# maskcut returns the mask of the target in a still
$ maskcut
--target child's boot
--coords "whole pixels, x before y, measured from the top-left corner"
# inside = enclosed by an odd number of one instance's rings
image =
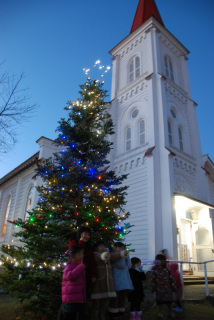
[[[142,311],[136,311],[135,316],[135,320],[140,320],[142,315]]]
[[[135,320],[136,319],[135,316],[136,312],[135,311],[131,311],[133,312],[130,312],[130,320]]]

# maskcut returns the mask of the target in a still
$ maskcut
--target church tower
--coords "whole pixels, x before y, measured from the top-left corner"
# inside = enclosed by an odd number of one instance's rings
[[[115,126],[115,134],[113,138],[114,148],[111,154],[112,168],[119,174],[129,174],[125,184],[129,186],[127,198],[127,209],[130,213],[129,223],[133,225],[131,233],[127,235],[126,243],[132,243],[131,248],[135,248],[135,254],[142,259],[154,259],[155,255],[163,248],[167,248],[171,257],[183,259],[186,249],[189,253],[188,258],[193,258],[193,250],[197,259],[196,247],[189,249],[185,243],[188,231],[186,226],[181,225],[181,220],[188,220],[194,219],[199,221],[201,207],[196,210],[193,203],[196,199],[201,203],[214,203],[214,192],[206,178],[205,165],[206,159],[202,160],[199,132],[196,111],[196,104],[192,99],[187,64],[187,56],[189,52],[165,27],[158,9],[154,0],[140,0],[133,23],[130,34],[109,52],[113,57],[112,85],[110,110]],[[185,199],[190,201],[179,216],[176,205],[181,203]],[[206,206],[208,213],[213,206]],[[185,212],[189,212],[189,219],[187,219]]]

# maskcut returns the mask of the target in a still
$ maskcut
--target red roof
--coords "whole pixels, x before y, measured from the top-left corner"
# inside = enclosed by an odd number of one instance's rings
[[[138,6],[130,33],[131,33],[137,29],[139,27],[152,16],[160,23],[164,26],[164,24],[161,17],[155,2],[155,0],[139,0],[139,2]]]

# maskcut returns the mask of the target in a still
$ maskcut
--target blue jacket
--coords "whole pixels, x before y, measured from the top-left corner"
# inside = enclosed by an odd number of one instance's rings
[[[134,289],[130,276],[129,270],[131,267],[131,261],[129,257],[128,255],[128,257],[119,259],[119,260],[113,263],[112,264],[112,270],[115,288],[116,291],[125,290],[134,290]]]

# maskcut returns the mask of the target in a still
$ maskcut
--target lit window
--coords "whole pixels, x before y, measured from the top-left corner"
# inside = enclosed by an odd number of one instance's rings
[[[139,131],[140,137],[140,145],[141,145],[145,144],[145,121],[143,120],[141,120],[139,124],[139,129],[140,133]]]
[[[169,144],[172,144],[173,143],[172,134],[172,125],[169,119],[168,122],[168,132]]]
[[[129,82],[131,82],[136,79],[140,76],[140,59],[137,55],[136,57],[134,57],[131,61],[129,65]]]
[[[8,197],[8,198],[5,212],[3,225],[2,230],[2,237],[4,237],[6,232],[7,222],[9,214],[11,203],[11,196]]]
[[[183,136],[181,127],[179,127],[178,130],[179,144],[180,151],[181,149],[183,152]]]
[[[173,82],[174,80],[174,76],[173,67],[171,59],[167,56],[164,56],[165,68],[165,72],[167,77],[171,79]]]
[[[131,129],[129,126],[126,130],[126,151],[127,151],[131,150]]]
[[[26,203],[25,211],[25,215],[24,220],[26,220],[27,219],[29,215],[28,213],[32,208],[33,191],[33,188],[32,186],[29,190]]]

